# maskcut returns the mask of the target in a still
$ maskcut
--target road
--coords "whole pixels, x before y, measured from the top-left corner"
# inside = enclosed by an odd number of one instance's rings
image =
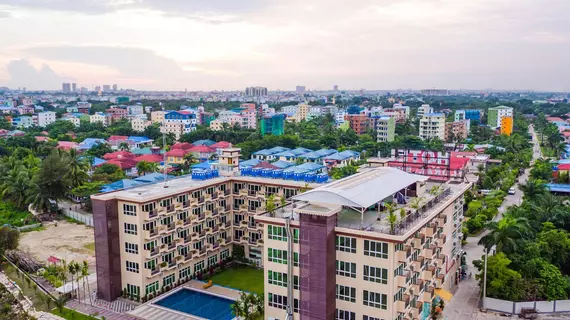
[[[452,299],[445,308],[443,314],[446,320],[504,319],[504,317],[490,313],[483,313],[479,311],[479,304],[480,290],[474,275],[478,271],[473,264],[473,260],[481,260],[484,253],[483,247],[477,244],[481,238],[489,232],[487,230],[476,236],[466,238],[468,242],[463,248],[466,254],[466,262],[468,267],[467,274],[472,273],[473,275],[471,279],[463,280],[460,284]],[[493,219],[496,221],[500,220],[504,212],[510,207],[514,205],[520,205],[522,202],[523,193],[519,188],[521,184],[525,184],[528,178],[531,169],[526,169],[524,173],[519,177],[519,181],[514,187],[516,191],[514,195],[507,195],[503,203],[499,209],[499,214]],[[532,125],[528,126],[532,137],[533,149],[533,161],[542,157],[542,156],[536,133]]]

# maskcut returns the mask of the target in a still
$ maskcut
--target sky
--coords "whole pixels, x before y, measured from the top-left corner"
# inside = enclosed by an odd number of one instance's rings
[[[0,0],[0,86],[25,87],[29,90],[44,89],[61,89],[61,82],[73,82],[91,89],[96,85],[117,84],[121,88],[148,90],[243,90],[247,86],[264,86],[271,90],[294,90],[296,85],[305,85],[308,89],[327,90],[337,85],[342,89],[420,89],[427,88],[570,91],[570,0],[218,0]]]

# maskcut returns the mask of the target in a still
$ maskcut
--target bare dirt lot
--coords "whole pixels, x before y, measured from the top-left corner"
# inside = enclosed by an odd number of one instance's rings
[[[68,262],[73,260],[80,263],[85,259],[89,264],[90,270],[94,270],[95,263],[94,240],[94,236],[93,229],[84,225],[75,224],[64,221],[58,221],[57,226],[53,223],[48,223],[44,224],[45,230],[21,233],[19,249],[25,252],[28,252],[41,262],[47,263],[47,258],[52,255],[60,259],[64,259]]]

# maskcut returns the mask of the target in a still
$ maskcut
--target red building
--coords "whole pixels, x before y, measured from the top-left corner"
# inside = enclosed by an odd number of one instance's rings
[[[350,129],[352,129],[356,134],[360,135],[366,133],[370,126],[370,118],[365,114],[349,114],[345,115],[345,120],[348,121]]]

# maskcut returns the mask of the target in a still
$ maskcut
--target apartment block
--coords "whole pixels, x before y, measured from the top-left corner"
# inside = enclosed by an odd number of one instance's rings
[[[419,137],[425,140],[430,139],[438,138],[441,140],[445,140],[445,115],[442,113],[430,113],[425,115],[420,119],[419,130]]]
[[[162,124],[164,121],[165,117],[165,111],[152,111],[151,114],[151,121],[154,123],[158,123]]]
[[[417,113],[417,117],[420,118],[424,116],[425,114],[429,114],[434,112],[434,108],[432,107],[428,104],[422,104],[418,109]]]
[[[388,117],[374,117],[370,119],[374,122],[374,127],[376,131],[377,135],[377,142],[390,142],[394,141],[395,133],[395,119]]]
[[[143,132],[148,126],[152,125],[152,121],[140,118],[135,118],[131,120],[131,126],[134,131],[139,132]]]
[[[40,127],[44,127],[56,121],[56,113],[52,111],[48,111],[44,112],[40,112],[37,114],[37,118],[38,126]]]
[[[488,123],[489,127],[494,128],[500,128],[501,126],[501,122],[503,117],[513,117],[513,108],[508,107],[504,106],[499,106],[497,107],[488,109]]]
[[[510,136],[512,134],[513,130],[513,117],[511,116],[503,116],[501,120],[500,133],[506,135]]]
[[[282,197],[289,199],[307,187],[304,182],[262,178],[232,176],[200,180],[181,178],[166,182],[92,196],[96,250],[97,282],[98,298],[110,301],[119,297],[121,290],[140,297],[154,295],[163,288],[172,288],[177,284],[189,280],[190,276],[205,272],[218,263],[230,256],[234,245],[243,245],[246,257],[260,265],[263,263],[263,226],[255,221],[254,217],[264,212],[266,196],[273,195],[278,200]]]
[[[479,109],[466,109],[464,110],[456,110],[454,116],[454,120],[457,121],[468,120],[475,121],[480,124],[481,123],[481,119],[483,115],[483,111]]]
[[[427,182],[428,177],[409,174],[394,168],[379,168],[362,171],[354,175],[316,188],[293,197],[290,206],[256,216],[254,220],[263,223],[265,312],[265,319],[393,319],[402,320],[421,319],[428,316],[436,296],[446,296],[458,285],[461,262],[461,222],[463,218],[464,193],[472,186],[468,183],[444,184]],[[393,223],[389,223],[386,202],[395,205],[397,216],[402,209],[406,216]],[[419,207],[410,205],[419,200]]]
[[[358,135],[366,133],[370,126],[371,119],[365,114],[347,114],[345,115],[345,119],[349,124],[349,128],[353,130]]]
[[[455,142],[463,140],[467,138],[469,134],[470,124],[470,120],[463,120],[461,121],[457,121],[445,123],[445,141],[451,142]]]

